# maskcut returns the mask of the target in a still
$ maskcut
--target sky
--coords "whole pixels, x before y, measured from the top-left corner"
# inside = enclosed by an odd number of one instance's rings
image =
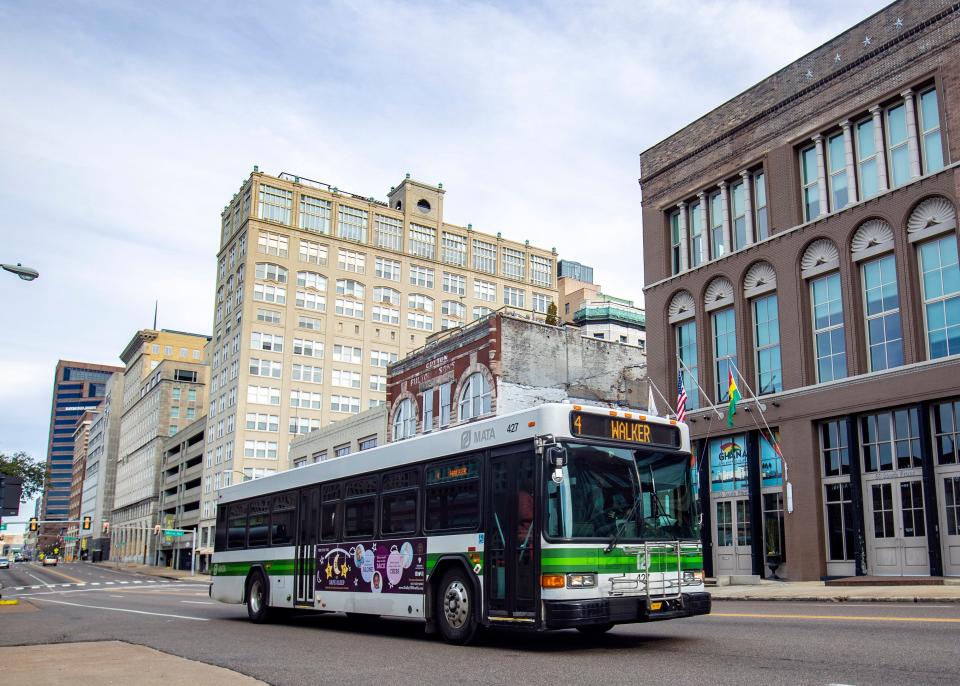
[[[159,327],[210,334],[220,213],[255,165],[269,174],[288,172],[380,199],[409,172],[416,180],[445,185],[445,221],[559,250],[560,257],[591,265],[605,292],[642,303],[639,153],[886,5],[881,0],[630,0],[522,2],[405,1],[259,2],[58,2],[0,0],[0,262],[32,265],[42,276],[30,283],[0,271],[0,452],[22,450],[45,459],[54,369],[58,358],[120,365],[119,354],[138,329],[152,326],[154,300],[159,300]]]

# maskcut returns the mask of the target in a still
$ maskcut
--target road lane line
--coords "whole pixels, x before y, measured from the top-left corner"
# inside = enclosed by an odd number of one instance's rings
[[[180,602],[190,604],[209,605],[213,605],[216,603],[205,601],[180,600]]]
[[[100,584],[100,582],[91,582],[91,584],[89,585],[95,586],[99,586]]]
[[[115,582],[111,581],[107,581],[106,583],[105,581],[105,585],[114,585]]]
[[[63,605],[102,610],[123,612],[162,617],[176,618],[197,621],[210,621],[206,618],[152,612],[122,608],[115,608],[100,606],[96,606],[57,600],[46,598],[34,598],[38,601],[49,602]]]
[[[939,618],[905,617],[864,616],[848,615],[817,615],[783,614],[737,613],[713,613],[704,616],[710,617],[754,618],[781,619],[828,620],[861,621],[896,622],[904,622],[913,623],[922,622],[945,623],[960,623],[960,618]]]

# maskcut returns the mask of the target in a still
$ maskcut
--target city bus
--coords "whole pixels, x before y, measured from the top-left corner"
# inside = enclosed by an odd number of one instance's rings
[[[481,626],[536,631],[570,628],[598,635],[618,624],[657,621],[710,613],[711,600],[704,588],[695,480],[686,424],[622,410],[565,404],[549,404],[450,428],[228,487],[219,494],[210,597],[226,603],[246,604],[249,619],[257,624],[294,609],[422,620],[427,630],[454,644],[468,644]]]

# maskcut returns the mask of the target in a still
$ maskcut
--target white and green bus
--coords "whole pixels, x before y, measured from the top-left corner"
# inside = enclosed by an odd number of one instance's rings
[[[688,428],[682,423],[637,413],[574,405],[550,404],[445,430],[228,487],[220,494],[210,597],[227,603],[245,603],[252,622],[263,622],[287,608],[417,619],[451,643],[470,642],[480,625],[537,631],[568,628],[599,634],[618,624],[663,620],[709,613],[711,604],[703,585],[702,558]]]

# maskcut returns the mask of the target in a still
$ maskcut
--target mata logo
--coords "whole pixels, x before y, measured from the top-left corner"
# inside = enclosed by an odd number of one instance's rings
[[[468,430],[463,432],[461,435],[461,450],[470,447],[471,443],[481,443],[490,440],[496,440],[495,431],[493,427],[485,429],[472,431]]]
[[[719,461],[735,460],[740,459],[743,454],[743,448],[735,442],[731,441],[732,442],[725,443],[720,446]]]

